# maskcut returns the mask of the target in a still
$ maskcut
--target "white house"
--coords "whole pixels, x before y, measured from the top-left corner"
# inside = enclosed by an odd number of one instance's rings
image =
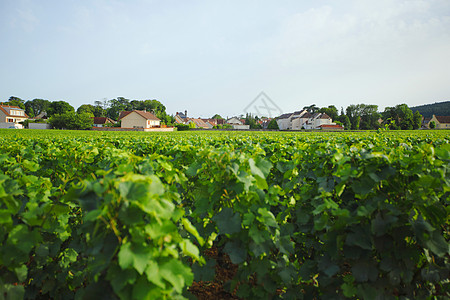
[[[175,118],[175,122],[181,124],[186,124],[188,120],[187,115],[187,111],[186,109],[184,113],[180,112],[176,112]]]
[[[121,122],[121,128],[145,128],[160,127],[160,119],[158,118],[152,113],[145,111],[133,110],[135,111],[124,111],[120,113],[119,119]]]
[[[227,124],[232,125],[233,130],[234,129],[241,130],[245,130],[250,129],[250,125],[245,125],[243,121],[242,120],[237,118],[238,117],[232,117],[226,121]]]
[[[0,105],[0,124],[1,124],[0,128],[23,128],[23,126],[19,123],[24,121],[29,118],[28,117],[25,112],[24,110],[17,106]]]
[[[226,121],[227,124],[234,125],[243,125],[243,122],[239,119],[237,117],[233,117],[231,118]]]
[[[213,127],[209,124],[208,124],[201,119],[199,118],[187,118],[187,122],[186,120],[185,124],[189,124],[193,123],[195,127],[196,128],[198,128],[209,129]]]
[[[332,120],[327,114],[323,113],[319,113],[311,114],[305,110],[297,111],[293,113],[287,113],[282,115],[278,117],[277,122],[278,126],[280,130],[286,130],[317,129],[321,129],[323,125],[335,125]]]

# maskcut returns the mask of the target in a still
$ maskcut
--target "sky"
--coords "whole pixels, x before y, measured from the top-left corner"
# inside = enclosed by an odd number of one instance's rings
[[[76,108],[83,104],[92,104],[96,101],[121,97],[133,100],[156,99],[164,104],[169,114],[187,110],[190,117],[233,116],[257,111],[264,115],[295,111],[312,104],[320,107],[334,105],[339,109],[357,103],[376,104],[382,112],[385,107],[405,103],[412,106],[450,100],[450,0],[349,0],[335,1],[307,0],[303,1],[231,0],[204,1],[160,0],[0,0],[0,101],[7,101],[11,95],[29,101],[36,98],[67,101]]]

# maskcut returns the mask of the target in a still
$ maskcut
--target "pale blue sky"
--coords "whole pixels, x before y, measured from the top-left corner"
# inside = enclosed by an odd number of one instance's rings
[[[339,108],[358,103],[377,104],[381,108],[407,102],[410,106],[450,100],[450,0],[404,1],[399,0],[309,1],[177,1],[59,0],[0,0],[0,100],[5,101],[12,95],[28,100],[35,98],[67,101],[76,108],[82,104],[93,104],[95,100],[109,99],[122,96],[131,99],[156,99],[162,102],[170,114],[187,109],[192,117],[209,117],[217,113],[226,116],[239,115],[262,90],[285,112],[293,111],[314,103],[319,106],[335,105]]]

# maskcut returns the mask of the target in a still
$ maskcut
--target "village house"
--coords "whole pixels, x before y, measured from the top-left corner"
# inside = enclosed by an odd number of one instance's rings
[[[28,117],[24,110],[17,106],[0,105],[0,128],[23,128],[23,125],[18,123],[25,121]]]
[[[227,124],[231,125],[233,129],[244,130],[246,130],[250,128],[250,125],[245,125],[245,120],[241,119],[239,119],[236,117],[232,117],[226,121],[226,125]]]
[[[132,111],[122,111],[119,116],[119,120],[121,121],[121,128],[147,128],[160,127],[160,119],[156,117],[153,113],[145,111],[134,110]]]
[[[422,127],[426,128],[430,128],[430,123],[433,122],[434,122],[436,126],[434,127],[437,129],[449,129],[450,127],[450,116],[437,116],[433,115],[432,118],[424,118],[422,123]]]
[[[335,130],[341,130],[342,126],[335,124],[329,116],[325,113],[316,113],[312,114],[305,110],[290,113],[286,113],[278,117],[277,122],[278,126],[280,130],[299,130],[304,129],[308,130],[317,129],[331,130],[332,127],[334,131]],[[333,127],[330,126],[333,125]]]
[[[108,125],[106,124],[111,124],[111,125],[115,123],[115,121],[107,117],[93,117],[94,122],[93,123],[93,127],[104,127]]]
[[[212,128],[211,124],[209,124],[203,121],[202,119],[198,118],[186,118],[188,119],[185,124],[194,124],[195,128],[199,128],[208,129]]]
[[[187,115],[187,111],[186,109],[184,113],[180,112],[176,112],[175,118],[175,122],[179,124],[186,124],[187,120],[188,121]]]

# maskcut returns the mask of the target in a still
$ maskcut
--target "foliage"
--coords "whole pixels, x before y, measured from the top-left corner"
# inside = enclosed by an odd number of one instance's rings
[[[77,113],[87,113],[92,115],[93,116],[94,116],[95,106],[94,106],[90,104],[84,104],[77,108]]]
[[[245,125],[249,125],[250,129],[260,129],[262,128],[261,124],[258,123],[259,119],[256,115],[256,117],[251,114],[246,114],[245,121]]]
[[[230,124],[226,124],[226,123],[224,124],[219,124],[214,126],[213,128],[216,129],[231,129],[234,127]]]
[[[49,100],[39,99],[33,99],[33,100],[25,102],[25,109],[26,112],[29,117],[32,111],[35,117],[42,113],[47,111],[49,107],[51,102]]]
[[[324,107],[319,109],[318,112],[320,113],[324,113],[326,114],[334,121],[338,120],[338,112],[337,108],[333,105],[329,105],[328,107]]]
[[[107,103],[106,116],[112,119],[117,120],[121,111],[144,110],[151,111],[161,120],[162,124],[166,124],[173,123],[173,118],[166,114],[166,107],[160,102],[156,100],[131,100],[121,97],[117,97],[119,98],[108,100]]]
[[[25,109],[25,101],[20,98],[13,96],[11,96],[8,101],[5,105],[13,106],[17,106],[21,108],[21,109]]]
[[[71,299],[75,298],[142,299],[176,299],[189,296],[187,288],[194,280],[213,280],[215,261],[202,259],[202,253],[212,246],[228,256],[237,267],[236,276],[226,285],[242,299],[444,299],[449,297],[449,211],[448,207],[450,155],[449,135],[442,131],[335,133],[264,133],[208,132],[162,133],[71,131],[12,131],[0,130],[0,269],[1,295],[8,299]]]
[[[391,121],[395,121],[394,122],[391,129],[400,129],[407,130],[416,129],[420,128],[421,118],[420,114],[414,116],[412,110],[405,104],[401,104],[394,107],[386,107],[383,113],[383,117],[386,123],[391,123]]]
[[[431,121],[429,125],[430,128],[432,129],[436,128],[436,122],[435,121]]]
[[[426,118],[430,118],[434,115],[441,116],[449,116],[450,114],[450,101],[446,101],[444,102],[437,102],[432,104],[428,104],[412,107],[411,106],[411,110],[414,112],[419,111],[419,112],[422,116]]]
[[[182,124],[176,123],[175,122],[174,127],[178,128],[177,129],[177,131],[185,131],[190,129],[191,128],[190,125],[186,124]]]
[[[313,104],[308,106],[303,107],[303,109],[308,111],[308,112],[312,114],[318,111],[319,109],[320,108],[315,105],[317,104]]]
[[[338,118],[338,119],[342,124],[345,130],[350,130],[351,128],[351,124],[350,120],[348,116],[344,114],[341,114]]]
[[[225,119],[218,114],[216,114],[210,119]]]
[[[54,115],[61,115],[63,114],[72,112],[73,113],[75,112],[74,108],[68,103],[64,101],[53,101],[52,103],[51,101],[47,109],[47,115],[49,118]]]
[[[49,122],[53,128],[58,129],[62,129],[83,130],[92,128],[93,124],[93,118],[91,114],[83,112],[82,113],[68,112],[61,114],[56,114],[49,118]]]
[[[272,119],[269,123],[267,128],[270,129],[274,129],[279,130],[279,127],[276,119],[274,119],[276,118]]]
[[[373,129],[371,130],[377,129],[381,127],[378,121],[381,116],[378,112],[378,105],[356,104],[358,105],[351,105],[346,108],[346,113],[351,123],[351,129],[355,130],[364,129],[362,130]]]
[[[420,129],[422,125],[422,121],[423,117],[422,116],[419,112],[420,111],[415,111],[413,115],[413,129]]]

